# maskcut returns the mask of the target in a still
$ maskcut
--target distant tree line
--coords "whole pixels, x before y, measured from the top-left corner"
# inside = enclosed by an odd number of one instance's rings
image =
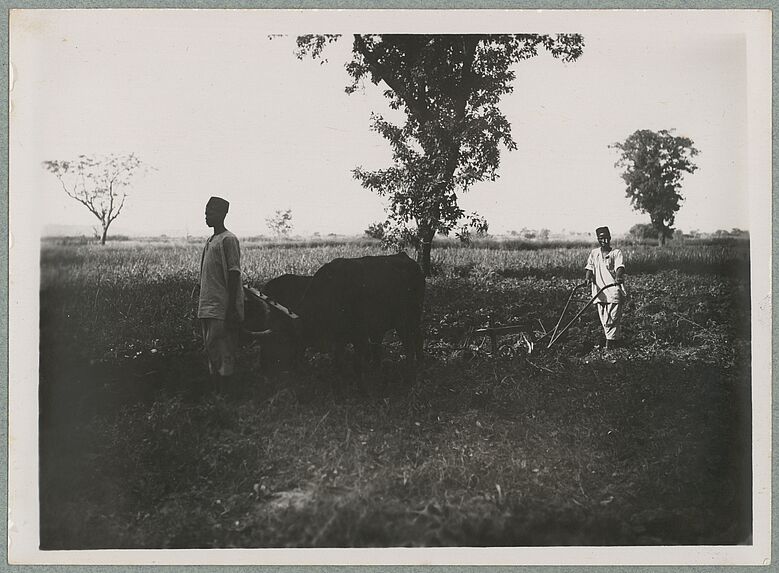
[[[548,240],[550,236],[551,232],[549,229],[545,228],[539,230],[523,228],[519,231],[512,230],[508,233],[513,237],[520,237],[524,239],[533,240]]]
[[[674,229],[669,239],[674,242],[681,242],[687,239],[708,239],[712,238],[721,239],[727,238],[744,239],[749,239],[749,231],[738,228],[732,228],[731,231],[720,229],[710,233],[702,232],[696,229],[685,233],[680,229]],[[636,224],[631,227],[626,237],[636,242],[652,242],[660,240],[660,236],[656,227],[651,224]]]

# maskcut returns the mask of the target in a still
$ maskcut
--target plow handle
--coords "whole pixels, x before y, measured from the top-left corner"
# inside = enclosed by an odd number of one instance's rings
[[[554,338],[569,306],[576,292],[581,288],[589,284],[586,281],[582,283],[577,285],[572,289],[567,301],[555,326],[551,334],[550,340],[556,339]]]
[[[591,306],[599,296],[602,292],[611,287],[618,286],[617,283],[611,283],[601,288],[577,314],[573,317],[559,333],[555,336],[551,337],[549,342],[547,348],[551,347],[553,343],[557,341],[581,314]]]

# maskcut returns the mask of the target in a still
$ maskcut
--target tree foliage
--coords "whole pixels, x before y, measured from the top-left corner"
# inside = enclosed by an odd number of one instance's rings
[[[577,34],[544,35],[534,34],[487,35],[353,35],[352,60],[345,65],[352,80],[345,92],[353,94],[366,80],[377,86],[382,83],[391,109],[404,111],[405,123],[396,125],[375,112],[371,117],[371,127],[391,144],[393,163],[385,169],[369,170],[358,167],[353,173],[363,186],[388,199],[388,219],[416,234],[420,247],[419,258],[425,272],[429,271],[431,243],[436,233],[447,235],[465,215],[458,202],[458,194],[465,192],[476,182],[497,179],[502,149],[516,149],[508,120],[498,108],[501,97],[513,91],[514,65],[533,57],[543,50],[566,62],[575,61],[583,51],[583,38]],[[297,56],[321,59],[325,46],[338,38],[334,35],[310,35],[297,37]]]
[[[377,222],[370,225],[364,232],[367,237],[372,238],[378,240],[383,240],[385,235],[385,222]]]
[[[464,244],[470,244],[474,235],[480,238],[488,236],[489,224],[486,218],[474,212],[468,216],[455,232],[455,236]]]
[[[131,179],[143,165],[140,159],[133,154],[125,155],[92,156],[80,155],[74,160],[48,160],[43,162],[43,167],[56,176],[66,194],[86,207],[100,222],[102,231],[101,236],[101,244],[105,244],[109,227],[122,211],[127,197],[127,192]]]
[[[620,156],[614,167],[624,170],[621,176],[627,185],[626,194],[635,210],[649,214],[652,226],[656,229],[661,246],[673,233],[673,226],[676,213],[680,208],[683,197],[681,193],[681,184],[683,172],[692,173],[698,168],[691,159],[700,152],[693,146],[693,142],[689,137],[675,136],[668,129],[657,132],[649,130],[637,130],[624,141],[609,146],[620,150]]]
[[[265,219],[268,229],[278,238],[286,238],[293,228],[292,219],[292,212],[291,208],[286,210],[276,210],[272,216]]]
[[[643,223],[639,223],[632,226],[629,230],[628,234],[632,239],[640,242],[650,239],[658,239],[658,230],[651,224]]]

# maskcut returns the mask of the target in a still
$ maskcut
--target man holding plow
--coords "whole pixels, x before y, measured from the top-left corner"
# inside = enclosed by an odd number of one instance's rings
[[[624,276],[625,268],[621,251],[611,247],[611,236],[608,227],[598,227],[596,231],[596,237],[600,246],[592,250],[586,264],[586,281],[590,283],[593,298],[597,295],[596,307],[606,338],[605,349],[612,349],[620,344],[621,336],[621,321],[626,294],[624,286]],[[604,287],[615,283],[617,285],[599,292]]]

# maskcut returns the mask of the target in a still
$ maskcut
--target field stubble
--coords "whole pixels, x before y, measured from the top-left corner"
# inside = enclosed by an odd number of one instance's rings
[[[332,392],[334,373],[327,357],[313,356],[300,372],[260,377],[255,348],[243,350],[238,393],[223,397],[189,392],[206,381],[194,311],[200,245],[124,245],[120,247],[44,246],[42,253],[41,320],[41,539],[43,548],[478,545],[738,544],[750,536],[750,411],[748,246],[628,250],[630,300],[625,318],[629,347],[604,355],[594,347],[600,336],[594,313],[587,313],[553,349],[526,355],[516,337],[503,337],[499,357],[491,355],[490,343],[467,336],[492,315],[497,324],[525,323],[529,331],[553,326],[573,284],[580,280],[588,247],[527,250],[468,248],[434,250],[434,275],[428,281],[425,308],[426,360],[410,389],[400,383],[399,343],[388,336],[388,356],[381,370],[370,374],[366,391]],[[360,243],[289,248],[246,243],[243,254],[246,279],[256,286],[284,272],[309,274],[334,257],[378,254],[376,247]]]

